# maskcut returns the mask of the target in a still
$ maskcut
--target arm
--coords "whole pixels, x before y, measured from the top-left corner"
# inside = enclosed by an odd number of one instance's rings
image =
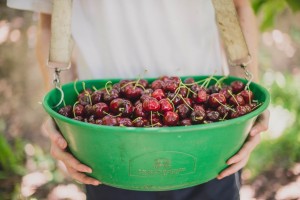
[[[81,172],[91,173],[92,169],[82,164],[69,153],[66,151],[67,143],[60,133],[58,132],[52,119],[48,119],[43,125],[42,130],[48,135],[51,140],[51,155],[55,158],[62,161],[65,165],[70,175],[75,179],[85,184],[99,185],[99,181],[87,176]],[[38,29],[36,48],[37,59],[44,78],[45,84],[47,90],[51,88],[50,82],[52,77],[50,73],[53,73],[53,71],[47,68],[47,61],[49,53],[49,49],[51,28],[51,15],[41,14]],[[64,82],[74,80],[74,67],[72,67],[70,72],[70,70],[63,74],[61,78]]]
[[[246,67],[254,76],[254,81],[258,82],[258,61],[257,57],[258,53],[258,39],[257,28],[256,24],[255,17],[250,4],[248,0],[234,0],[237,11],[242,29],[244,33],[246,41],[248,45],[250,53],[252,56],[252,62]],[[220,173],[217,178],[221,179],[234,173],[238,171],[246,165],[251,153],[254,149],[260,142],[260,133],[268,129],[269,115],[269,111],[265,111],[261,116],[259,116],[251,130],[244,144],[237,154],[230,158],[226,163],[230,166]],[[243,70],[239,67],[231,67],[229,72],[233,75],[240,76],[244,76]]]

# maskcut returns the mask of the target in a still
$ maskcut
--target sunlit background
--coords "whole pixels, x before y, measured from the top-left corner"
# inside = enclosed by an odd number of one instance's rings
[[[35,43],[38,15],[30,12],[15,10],[6,7],[6,1],[0,0],[0,199],[40,199],[58,200],[63,199],[85,199],[82,185],[76,183],[69,177],[61,164],[53,160],[49,154],[49,139],[39,130],[46,115],[39,103],[45,94],[42,77],[35,58]],[[270,109],[271,115],[269,131],[262,134],[263,140],[253,153],[247,166],[242,173],[243,183],[241,194],[241,200],[260,199],[300,199],[300,90],[300,15],[297,11],[300,7],[299,0],[283,0],[271,1],[253,0],[252,2],[260,23],[260,55],[261,83],[270,91],[272,98]]]

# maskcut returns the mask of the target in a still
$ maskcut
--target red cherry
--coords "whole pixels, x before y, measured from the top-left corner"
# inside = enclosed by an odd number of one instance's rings
[[[186,78],[184,81],[185,84],[191,84],[195,82],[195,80],[194,79],[190,77],[191,78]]]
[[[117,121],[120,127],[121,126],[132,127],[133,125],[132,121],[130,120],[132,119],[127,118],[123,118],[119,117],[118,119],[117,117]]]
[[[147,119],[140,117],[137,118],[132,121],[134,127],[140,127],[149,126],[149,121]]]
[[[74,111],[75,116],[84,116],[84,112],[85,110],[83,105],[79,104],[77,104],[76,106],[75,104]]]
[[[126,87],[125,92],[126,99],[127,98],[131,100],[134,100],[140,98],[141,94],[142,96],[142,92],[143,90],[139,87],[131,86],[127,86],[129,87]]]
[[[130,101],[128,100],[118,98],[113,100],[112,100],[109,107],[111,112],[112,111],[115,114],[119,114],[121,113],[123,117],[127,117],[131,115],[132,114],[134,109]]]
[[[220,113],[217,111],[212,111],[208,112],[206,116],[208,120],[215,122],[220,120]]]
[[[178,114],[174,112],[170,111],[169,111],[165,113],[163,119],[164,124],[168,126],[176,126],[178,124],[179,118]]]
[[[183,126],[188,126],[192,125],[192,123],[191,119],[187,118],[188,119],[184,119],[180,121],[180,125]]]
[[[235,81],[230,84],[230,85],[232,88],[233,93],[236,94],[242,91],[243,89],[244,91],[245,85],[240,81]]]
[[[193,109],[196,110],[200,110],[200,111],[205,113],[205,110],[203,106],[198,104],[194,104]]]
[[[225,87],[223,87],[220,91],[219,93],[224,95],[226,99],[230,98],[232,93],[232,88],[229,86]]]
[[[165,83],[165,87],[163,89],[167,92],[169,92],[174,93],[179,86],[179,84],[173,80],[167,80]]]
[[[107,116],[103,117],[102,122],[103,125],[113,126],[117,126],[119,125],[116,117],[111,116],[109,115],[105,115]]]
[[[159,101],[160,105],[160,111],[163,113],[165,113],[169,111],[173,111],[173,107],[169,100],[167,99],[163,99]]]
[[[218,106],[226,103],[226,99],[224,95],[219,93],[214,93],[210,95],[209,98],[209,105],[213,108],[219,107]]]
[[[153,97],[159,101],[160,100],[164,98],[165,98],[165,94],[162,89],[157,89],[153,91],[152,96]]]
[[[180,118],[180,119],[184,119],[189,117],[191,112],[191,110],[188,106],[184,104],[180,104],[177,108],[178,114]]]
[[[101,118],[105,116],[106,116],[109,111],[109,109],[108,105],[102,102],[101,102],[99,103],[98,103],[94,105],[93,106],[94,113],[97,118]]]
[[[144,112],[143,107],[141,102],[140,104],[138,104],[136,105],[134,110],[134,114],[136,117],[140,117],[147,118],[148,114],[147,112]]]
[[[229,99],[229,103],[232,105],[237,106],[241,105],[240,106],[246,105],[245,104],[244,98],[240,95],[234,95]]]
[[[91,100],[91,97],[92,91],[88,89],[82,92],[78,95],[78,102],[82,105],[84,106],[93,103],[89,100]]]
[[[204,112],[200,110],[194,110],[191,114],[190,118],[193,124],[199,124],[203,122],[206,116],[205,112]]]
[[[91,96],[92,104],[95,104],[101,102],[103,98],[104,92],[105,91],[100,90],[96,90],[98,91],[93,92]]]
[[[152,111],[159,111],[160,109],[160,105],[158,101],[156,101],[158,100],[152,97],[149,98],[145,99],[143,103],[143,108],[144,110],[149,112]]]
[[[118,98],[119,97],[119,93],[116,89],[113,89],[107,93],[106,91],[103,96],[103,100],[107,103],[109,103],[114,99]]]
[[[89,104],[85,106],[84,111],[86,117],[88,117],[94,114],[94,110],[92,105]]]
[[[72,106],[68,105],[66,106],[65,106],[59,109],[58,113],[66,117],[67,117],[71,118],[73,115],[72,110]]]
[[[240,92],[239,95],[241,95],[246,103],[248,104],[252,102],[253,98],[253,92],[249,90],[244,90]]]
[[[163,89],[165,86],[165,85],[164,81],[160,80],[156,80],[152,82],[151,87],[153,90],[159,89]]]
[[[193,98],[193,100],[197,103],[203,103],[207,101],[208,97],[208,95],[205,89],[199,89],[196,95],[194,93]]]

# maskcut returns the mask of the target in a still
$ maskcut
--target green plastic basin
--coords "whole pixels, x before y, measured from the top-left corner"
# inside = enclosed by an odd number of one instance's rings
[[[58,90],[54,89],[47,93],[43,101],[43,105],[48,114],[54,119],[64,137],[67,141],[70,152],[79,160],[93,169],[93,173],[88,175],[99,180],[104,184],[123,189],[146,191],[161,191],[179,189],[189,187],[203,183],[215,178],[221,171],[227,167],[226,161],[240,149],[246,139],[247,135],[258,115],[262,113],[268,106],[270,99],[268,91],[258,84],[251,83],[250,88],[254,92],[256,100],[263,103],[258,109],[242,117],[214,123],[188,126],[152,128],[115,127],[96,125],[73,120],[59,114],[51,108],[58,103],[61,97]],[[65,96],[65,103],[71,105],[75,102],[77,97],[72,83],[61,86]],[[105,83],[110,80],[84,80],[88,89],[94,86],[98,88],[104,87]],[[246,80],[235,77],[230,77],[223,82],[229,83],[235,80],[240,80],[244,82]],[[205,79],[208,76],[196,76],[195,80]],[[83,90],[80,81],[77,84],[78,89]],[[115,79],[110,81],[115,82],[120,81]],[[155,79],[148,79],[150,82]]]

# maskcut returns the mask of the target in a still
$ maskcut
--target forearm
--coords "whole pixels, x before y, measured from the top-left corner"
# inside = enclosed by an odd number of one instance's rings
[[[252,61],[247,67],[247,68],[254,76],[254,82],[258,82],[259,79],[258,74],[258,30],[256,20],[256,18],[254,14],[249,1],[247,0],[234,0],[234,2],[236,6],[237,12],[242,30],[244,34],[252,59]],[[239,67],[230,67],[230,74],[237,76],[244,76],[244,71]]]

